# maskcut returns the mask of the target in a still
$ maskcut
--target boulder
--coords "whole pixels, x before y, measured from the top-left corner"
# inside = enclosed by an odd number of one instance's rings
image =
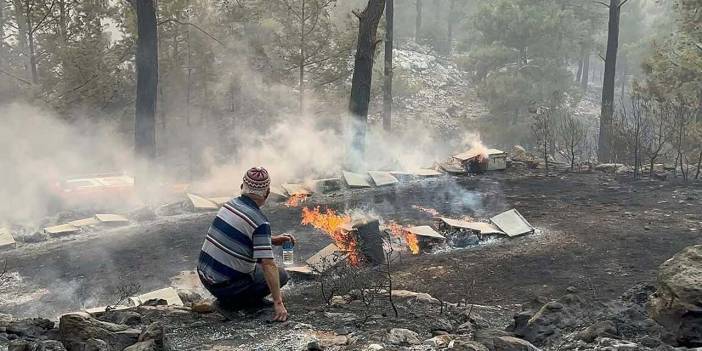
[[[12,315],[3,313],[0,313],[0,327],[6,328],[6,327],[10,325],[10,324],[13,320],[14,319]]]
[[[614,174],[618,174],[627,172],[629,169],[626,165],[618,163],[605,163],[603,164],[599,164],[595,166],[595,170],[606,173]]]
[[[66,351],[66,350],[62,343],[58,341],[54,340],[43,340],[33,341],[17,339],[8,342],[6,351]]]
[[[514,337],[508,336],[501,336],[503,337],[498,337],[493,340],[494,348],[495,351],[539,351],[540,349],[525,340]]]
[[[436,348],[443,348],[448,346],[452,339],[453,338],[449,335],[439,335],[432,338],[428,339],[423,342],[423,344]]]
[[[50,330],[54,328],[54,322],[41,318],[33,318],[29,319],[15,320],[7,323],[6,332],[8,334],[13,334],[20,337],[33,338],[38,338],[46,334]]]
[[[452,350],[461,351],[489,351],[489,349],[484,345],[475,341],[468,340],[460,338],[462,339],[456,339],[451,341],[448,346],[448,349]]]
[[[405,290],[392,290],[392,297],[401,300],[408,300],[414,302],[426,303],[431,304],[439,304],[440,302],[439,300],[426,293],[422,293],[409,291]]]
[[[514,160],[521,161],[525,161],[530,159],[528,156],[526,151],[522,146],[518,145],[514,145],[511,151],[510,157]]]
[[[392,328],[387,337],[387,341],[392,344],[397,345],[415,345],[422,344],[416,332],[407,329],[399,328]]]
[[[563,303],[556,301],[552,301],[545,304],[533,315],[529,312],[522,312],[516,315],[514,321],[514,332],[517,336],[537,345],[542,345],[546,343],[548,339],[559,337],[563,329],[574,327],[580,318],[577,314],[578,308],[566,308]],[[563,300],[568,300],[570,305],[576,305],[579,303],[577,299],[574,295],[564,295]]]
[[[588,343],[592,343],[596,339],[600,337],[612,337],[618,335],[616,325],[612,321],[606,320],[604,321],[599,321],[589,326],[585,329],[577,333],[576,338],[584,341]]]
[[[66,349],[61,342],[60,342],[56,340],[44,340],[39,342],[39,350],[44,351],[66,351]]]
[[[101,320],[117,324],[122,324],[130,326],[140,325],[142,321],[142,316],[135,311],[131,310],[113,310],[105,313],[102,317],[97,317]]]
[[[60,319],[59,324],[59,337],[68,351],[82,351],[86,349],[90,339],[95,339],[104,341],[112,349],[121,350],[137,342],[141,332],[126,325],[105,322],[92,318],[89,314],[80,312],[63,315]]]
[[[123,350],[125,351],[155,351],[159,350],[154,340],[149,340],[145,341],[139,342],[128,347]]]
[[[486,329],[480,329],[475,332],[475,341],[486,346],[489,350],[494,350],[494,340],[499,337],[508,336],[512,336],[512,334],[503,330],[494,328],[490,328]]]
[[[154,341],[155,346],[158,350],[162,350],[164,346],[164,328],[162,324],[157,322],[154,322],[144,328],[138,338],[138,342]]]
[[[651,317],[673,334],[676,340],[681,346],[694,347],[702,347],[702,244],[686,248],[660,266],[657,278],[657,290],[651,300],[649,310]]]
[[[97,339],[90,339],[86,341],[84,351],[111,351],[110,347],[105,341]]]

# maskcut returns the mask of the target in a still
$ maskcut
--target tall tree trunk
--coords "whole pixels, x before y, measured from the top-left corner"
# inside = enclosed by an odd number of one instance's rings
[[[423,4],[422,3],[423,0],[416,0],[416,11],[415,32],[415,42],[419,42],[419,41],[421,37],[422,17]]]
[[[589,83],[590,71],[590,59],[591,53],[588,47],[585,51],[585,52],[583,60],[583,70],[581,78],[581,86],[584,91],[587,91]]]
[[[304,114],[304,97],[305,93],[304,78],[304,73],[306,57],[305,48],[305,21],[306,1],[302,0],[301,5],[300,33],[300,47],[299,70],[299,108],[300,114]]]
[[[186,34],[186,48],[187,52],[186,59],[187,60],[186,67],[186,98],[185,102],[186,126],[188,135],[187,139],[188,178],[189,182],[193,180],[194,171],[193,156],[193,132],[191,107],[192,103],[192,57],[191,36],[190,27],[188,27]]]
[[[27,33],[28,56],[31,75],[31,80],[34,85],[38,84],[38,72],[36,62],[36,51],[34,39],[34,31],[32,19],[32,11],[31,4],[30,0],[25,0],[25,18]]]
[[[393,93],[392,95],[393,72],[393,56],[394,34],[394,0],[386,0],[386,14],[385,12],[386,24],[385,59],[384,76],[384,96],[383,105],[384,109],[383,120],[383,127],[386,132],[391,130],[392,111]]]
[[[456,5],[456,0],[450,0],[450,4],[448,17],[447,22],[448,22],[447,39],[447,55],[450,57],[452,53],[453,33],[455,21],[457,16],[454,12]]]
[[[620,95],[621,99],[624,99],[625,94],[626,90],[627,80],[626,70],[626,66],[622,65],[621,69],[621,73],[620,80],[621,88]]]
[[[607,50],[605,62],[605,69],[603,81],[602,103],[601,110],[598,150],[598,157],[600,162],[608,162],[611,160],[612,124],[614,109],[614,97],[616,70],[616,66],[619,36],[620,8],[620,0],[610,0],[609,11],[609,20]]]
[[[576,82],[580,83],[582,75],[583,71],[583,61],[582,56],[578,61],[578,67],[576,75]]]
[[[156,156],[155,117],[157,102],[158,74],[158,55],[156,11],[153,0],[133,0],[132,4],[135,8],[137,15],[137,36],[136,61],[137,83],[135,119],[135,156],[140,165],[137,176],[138,187],[146,186],[149,168]]]
[[[5,23],[4,8],[4,3],[0,3],[0,31],[4,32]],[[0,40],[0,67],[4,66],[4,52],[5,44],[4,40]]]
[[[349,107],[353,120],[353,131],[352,150],[359,157],[356,161],[360,163],[364,158],[367,121],[370,98],[374,54],[377,44],[376,36],[377,32],[377,28],[383,13],[385,5],[385,0],[369,0],[367,6],[363,12],[357,14],[359,21],[359,27],[357,47],[355,58]]]

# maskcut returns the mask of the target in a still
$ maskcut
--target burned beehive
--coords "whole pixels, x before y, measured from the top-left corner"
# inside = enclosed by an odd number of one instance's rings
[[[385,254],[383,248],[383,239],[380,232],[380,225],[378,219],[365,218],[363,219],[356,220],[343,227],[342,229],[350,233],[349,237],[354,237],[357,243],[356,248],[360,256],[371,265],[378,265],[385,262]]]

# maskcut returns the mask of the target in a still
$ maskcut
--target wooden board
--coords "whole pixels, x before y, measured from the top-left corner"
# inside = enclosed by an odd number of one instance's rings
[[[412,227],[406,228],[407,231],[415,235],[425,237],[439,239],[445,239],[445,237],[440,234],[434,230],[434,229],[429,226],[414,226],[416,227]]]
[[[334,266],[345,259],[346,255],[340,253],[338,247],[334,244],[330,244],[306,260],[306,264],[310,267],[312,271],[322,272]]]
[[[511,237],[518,236],[534,232],[534,227],[529,224],[526,220],[516,209],[512,209],[491,218],[490,221],[494,224],[506,234]]]
[[[102,223],[107,224],[125,224],[129,222],[129,220],[125,217],[120,215],[114,214],[97,214],[96,213],[95,218]]]
[[[0,228],[0,250],[5,250],[14,249],[16,246],[16,242],[9,229],[2,227],[4,228]]]
[[[398,184],[399,180],[389,172],[379,171],[367,171],[376,186],[385,186]]]
[[[68,224],[78,227],[86,227],[98,225],[102,222],[95,217],[92,217],[88,218],[71,221]]]
[[[343,175],[344,179],[349,187],[354,188],[367,188],[372,187],[371,180],[367,175],[345,171],[343,171]]]
[[[203,197],[194,194],[188,193],[187,195],[194,208],[197,210],[216,210],[220,207],[215,203]]]
[[[213,202],[219,206],[221,206],[232,199],[232,196],[226,196],[222,197],[212,197],[207,199],[211,201]]]
[[[71,234],[76,233],[80,231],[80,228],[72,225],[70,224],[61,224],[63,225],[58,225],[50,227],[44,228],[45,233],[46,233],[52,236],[59,236]]]
[[[504,235],[505,233],[500,230],[494,225],[489,223],[481,222],[470,222],[466,221],[447,218],[441,218],[441,220],[447,225],[454,228],[467,229],[480,232],[482,234],[500,234]]]
[[[412,172],[415,176],[424,177],[432,177],[441,176],[443,173],[433,169],[416,169],[418,170],[413,170]]]

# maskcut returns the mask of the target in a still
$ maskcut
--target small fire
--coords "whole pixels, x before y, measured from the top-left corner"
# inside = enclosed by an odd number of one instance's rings
[[[438,211],[435,209],[431,208],[427,208],[416,205],[413,205],[412,208],[413,208],[431,215],[435,217],[437,217],[440,215]]]
[[[354,233],[344,230],[344,226],[351,223],[351,217],[347,215],[339,215],[333,209],[328,209],[324,212],[320,211],[319,207],[312,209],[306,207],[302,209],[302,219],[301,224],[306,225],[310,225],[324,232],[334,240],[336,246],[342,251],[348,254],[348,259],[352,266],[356,266],[361,262],[357,248],[357,241]]]
[[[410,251],[415,255],[419,254],[420,250],[419,241],[416,235],[409,232],[405,228],[398,224],[394,222],[390,221],[388,225],[388,229],[392,235],[396,237],[403,238]]]
[[[288,207],[297,207],[301,204],[305,202],[309,196],[310,195],[304,194],[292,194],[286,202],[285,205]]]

